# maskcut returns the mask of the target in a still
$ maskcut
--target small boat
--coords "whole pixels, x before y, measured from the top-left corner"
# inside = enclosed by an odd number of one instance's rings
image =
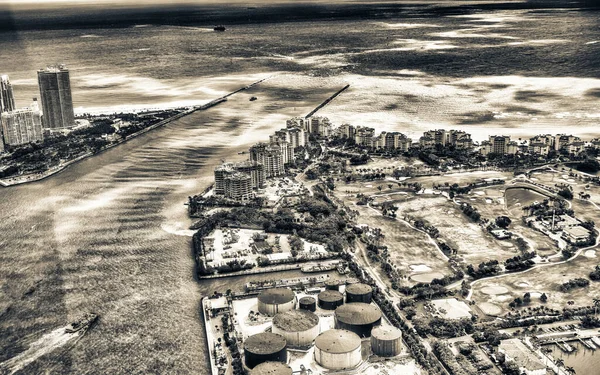
[[[256,101],[258,98],[255,96],[253,96],[248,100],[252,101]]]
[[[227,29],[222,25],[218,25],[213,28],[214,31],[224,32]]]
[[[98,315],[94,313],[87,313],[79,319],[71,323],[65,330],[66,333],[74,333],[90,327],[93,323],[97,321]]]

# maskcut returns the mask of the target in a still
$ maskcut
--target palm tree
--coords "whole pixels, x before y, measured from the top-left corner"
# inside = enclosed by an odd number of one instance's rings
[[[575,369],[572,367],[569,367],[565,368],[565,371],[570,374],[575,375],[576,373]]]
[[[562,358],[558,358],[555,362],[556,366],[559,367],[563,367],[564,365],[564,360]]]

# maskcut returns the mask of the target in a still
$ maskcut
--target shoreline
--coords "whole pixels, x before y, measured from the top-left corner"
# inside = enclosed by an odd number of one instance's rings
[[[227,101],[227,98],[238,93],[249,89],[271,78],[267,77],[250,84],[204,104],[192,107],[185,111],[140,130],[121,139],[112,144],[106,146],[95,153],[88,152],[48,170],[34,174],[23,175],[12,178],[0,178],[0,186],[7,188],[8,187],[20,185],[39,181],[43,180],[61,172],[71,165],[88,158],[102,153],[141,135],[198,111],[206,110]]]

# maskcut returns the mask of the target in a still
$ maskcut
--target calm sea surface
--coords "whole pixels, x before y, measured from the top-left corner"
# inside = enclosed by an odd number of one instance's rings
[[[199,298],[216,290],[238,289],[246,279],[230,279],[198,283],[194,278],[194,263],[191,255],[189,223],[183,203],[210,183],[212,168],[222,160],[243,158],[237,152],[282,125],[288,116],[303,115],[347,82],[353,86],[322,112],[335,120],[404,131],[412,135],[434,126],[464,128],[480,138],[491,132],[505,132],[519,136],[540,132],[567,131],[584,135],[598,135],[600,42],[597,13],[584,11],[502,11],[478,11],[465,15],[431,14],[373,20],[327,20],[255,25],[233,25],[224,33],[214,33],[208,27],[145,25],[124,28],[51,30],[0,33],[1,73],[10,74],[18,104],[25,105],[37,94],[35,70],[50,63],[65,62],[71,69],[74,101],[79,112],[155,107],[207,101],[266,76],[272,79],[208,111],[196,113],[78,164],[45,181],[0,190],[0,362],[10,359],[56,328],[90,310],[102,315],[98,325],[77,343],[58,347],[52,352],[33,351],[34,359],[21,373],[124,374],[161,373],[208,374],[203,330],[199,318]],[[260,100],[248,101],[253,94]]]

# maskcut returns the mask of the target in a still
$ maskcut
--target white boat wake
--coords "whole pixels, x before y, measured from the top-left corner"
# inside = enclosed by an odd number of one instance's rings
[[[4,362],[0,364],[0,373],[7,373],[11,375],[21,370],[34,361],[46,354],[48,354],[57,349],[64,346],[69,343],[75,343],[85,332],[85,330],[71,333],[65,332],[65,327],[61,327],[50,332],[44,335],[29,346],[28,349]]]

